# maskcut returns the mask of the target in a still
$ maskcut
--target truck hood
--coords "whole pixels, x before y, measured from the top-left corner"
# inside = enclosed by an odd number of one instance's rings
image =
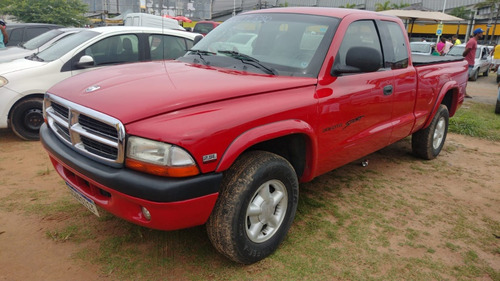
[[[244,96],[317,84],[317,78],[310,78],[275,76],[247,73],[186,63],[178,61],[160,61],[154,62],[137,63],[101,69],[77,75],[65,80],[51,88],[48,92],[76,103],[109,115],[118,119],[125,124],[157,115],[194,106]]]

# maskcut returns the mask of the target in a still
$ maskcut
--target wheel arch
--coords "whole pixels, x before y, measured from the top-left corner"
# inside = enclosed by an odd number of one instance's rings
[[[444,84],[439,93],[430,115],[428,117],[423,128],[425,128],[429,126],[440,105],[442,104],[446,106],[449,112],[449,116],[452,117],[456,112],[458,108],[459,100],[459,84],[455,81],[449,81]]]
[[[10,127],[11,118],[13,110],[17,104],[18,104],[28,99],[35,98],[41,98],[43,101],[44,95],[45,94],[37,93],[33,93],[22,97],[12,104],[12,105],[9,110],[8,115],[9,125]]]
[[[258,150],[267,151],[281,156],[288,160],[294,168],[299,179],[306,180],[310,179],[312,174],[315,156],[317,150],[316,145],[316,141],[312,127],[308,124],[300,120],[285,120],[257,127],[240,134],[230,145],[224,153],[216,169],[217,172],[222,172],[228,169],[236,160],[240,156],[247,151]]]

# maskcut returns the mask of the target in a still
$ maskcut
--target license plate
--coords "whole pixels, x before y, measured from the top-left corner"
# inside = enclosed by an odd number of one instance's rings
[[[95,204],[93,200],[87,197],[69,184],[67,183],[66,183],[73,197],[88,209],[94,214],[99,217],[100,217],[99,213]]]

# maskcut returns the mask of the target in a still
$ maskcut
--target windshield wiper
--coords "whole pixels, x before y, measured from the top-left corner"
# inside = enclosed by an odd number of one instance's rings
[[[268,67],[263,64],[257,59],[245,54],[235,51],[225,50],[221,50],[217,52],[220,53],[228,55],[236,59],[240,60],[244,63],[251,65],[258,68],[262,70],[268,74],[275,75],[277,75],[276,71],[272,68]]]
[[[32,55],[25,57],[25,59],[37,61],[41,62],[45,61],[43,59],[37,56],[37,53],[33,53]]]
[[[203,55],[216,55],[216,53],[209,51],[205,50],[193,49],[188,50],[188,51],[194,54],[197,54],[205,65],[209,65],[209,61],[208,63],[203,57]],[[197,59],[193,60],[194,63],[198,63]]]

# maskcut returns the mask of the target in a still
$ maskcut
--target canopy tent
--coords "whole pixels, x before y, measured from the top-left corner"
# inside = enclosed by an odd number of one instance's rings
[[[443,21],[462,21],[463,19],[444,13],[440,12],[432,11],[410,10],[388,10],[382,11],[380,13],[388,15],[396,16],[403,19],[413,20],[411,21],[420,20]]]
[[[402,19],[410,20],[411,24],[411,29],[409,33],[409,37],[411,38],[415,21],[420,20],[424,21],[427,20],[440,22],[447,21],[462,21],[463,19],[444,13],[440,12],[433,11],[411,10],[386,10],[384,11],[380,11],[381,14],[396,16]]]

